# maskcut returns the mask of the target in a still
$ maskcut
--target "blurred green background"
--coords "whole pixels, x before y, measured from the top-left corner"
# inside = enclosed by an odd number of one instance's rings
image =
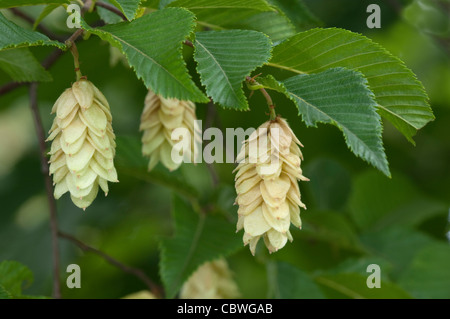
[[[450,63],[448,1],[397,1],[307,0],[306,5],[327,26],[341,27],[366,35],[403,60],[425,85],[436,119],[415,135],[416,146],[411,145],[390,123],[384,122],[384,145],[392,173],[392,180],[356,157],[347,148],[341,133],[336,127],[321,125],[317,128],[306,128],[292,103],[281,95],[273,94],[278,113],[288,120],[297,136],[304,145],[304,174],[312,181],[300,183],[303,201],[309,209],[302,212],[303,230],[291,230],[295,241],[269,257],[300,278],[314,278],[320,289],[320,296],[345,298],[346,294],[328,286],[326,280],[351,286],[357,291],[365,289],[366,267],[373,262],[381,266],[384,287],[390,287],[383,296],[369,291],[367,297],[411,296],[417,298],[450,298],[450,234],[449,229],[450,184]],[[130,68],[120,62],[112,66],[109,45],[93,36],[78,44],[82,71],[104,94],[110,102],[118,144],[116,161],[120,183],[111,185],[108,197],[99,196],[85,212],[75,207],[66,195],[57,202],[60,228],[125,263],[142,269],[158,284],[159,240],[174,233],[170,211],[173,189],[153,176],[144,173],[146,160],[140,156],[138,127],[146,90]],[[40,170],[39,151],[28,103],[27,87],[23,87],[0,97],[0,260],[18,260],[34,272],[35,282],[24,292],[29,295],[51,295],[52,280],[51,249],[48,209],[43,181]],[[131,275],[124,273],[92,253],[84,253],[71,243],[60,239],[63,284],[66,277],[65,268],[72,263],[80,265],[82,272],[82,289],[69,289],[63,285],[63,298],[117,298],[145,288],[144,284]],[[236,218],[236,206],[232,205],[235,195],[233,184],[233,164],[215,164],[221,183],[215,188],[205,164],[185,165],[171,175],[196,189],[202,203],[216,203],[231,219]],[[245,247],[227,259],[244,298],[274,297],[274,286],[290,278],[274,278],[269,267]],[[54,118],[49,114],[54,101],[75,79],[72,56],[65,54],[50,70],[55,81],[39,85],[39,108],[47,132]],[[217,113],[212,125],[220,128],[257,127],[267,119],[265,100],[257,93],[250,100],[251,111],[239,112],[217,108]],[[382,29],[368,29],[366,25],[366,8],[371,2],[381,5]],[[64,10],[56,10],[43,22],[61,35],[66,31]],[[42,61],[52,48],[32,48],[32,52]],[[187,63],[194,77],[195,65],[189,48],[185,48]],[[197,117],[205,120],[207,105],[197,104]],[[280,79],[287,76],[275,70],[262,68],[261,72],[270,72]],[[38,14],[41,8],[31,7],[22,10],[34,15]],[[10,81],[6,74],[0,72],[0,86]],[[170,174],[159,165],[156,170],[163,176]]]

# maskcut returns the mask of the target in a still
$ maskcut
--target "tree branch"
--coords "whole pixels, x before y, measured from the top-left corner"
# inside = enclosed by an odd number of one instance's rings
[[[64,38],[54,33],[49,29],[43,25],[38,23],[37,28],[38,30],[52,40],[63,41],[64,41]],[[10,11],[16,16],[29,23],[34,26],[35,22],[35,20],[30,16],[20,10],[16,8],[10,8]]]
[[[114,13],[119,16],[125,21],[127,21],[127,19],[123,13],[116,7],[110,4],[102,2],[103,1],[98,1],[94,4],[96,4],[96,6],[101,7]]]
[[[49,174],[49,169],[46,156],[45,135],[38,107],[37,98],[37,93],[38,83],[35,82],[30,84],[29,91],[30,105],[37,135],[39,143],[41,166],[41,171],[44,177],[46,190],[50,213],[50,220],[52,243],[53,269],[53,297],[57,299],[61,299],[60,282],[59,248],[58,243],[58,228],[56,204],[53,194],[53,189],[51,180]]]
[[[108,262],[113,265],[125,272],[131,274],[135,276],[145,283],[151,292],[158,298],[162,298],[162,288],[157,285],[140,269],[128,266],[120,262],[112,257],[101,251],[86,244],[69,234],[59,231],[58,234],[59,237],[70,241],[80,248],[82,250],[86,252],[91,252],[101,257]]]

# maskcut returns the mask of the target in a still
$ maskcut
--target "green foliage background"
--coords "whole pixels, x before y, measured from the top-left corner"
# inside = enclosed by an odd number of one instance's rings
[[[449,245],[450,169],[450,65],[448,40],[442,40],[439,27],[433,24],[433,12],[419,11],[417,1],[397,1],[407,9],[399,12],[386,1],[304,1],[324,25],[343,28],[366,35],[403,60],[424,84],[436,119],[417,133],[414,147],[388,122],[384,120],[383,142],[392,175],[390,179],[353,155],[336,127],[319,124],[317,128],[306,128],[294,104],[279,93],[271,91],[279,114],[286,118],[304,146],[304,174],[312,181],[300,183],[300,189],[308,210],[302,212],[303,230],[292,230],[294,241],[270,257],[261,249],[256,258],[238,244],[243,233],[234,234],[236,214],[233,168],[233,164],[215,164],[221,183],[214,187],[206,165],[184,165],[173,174],[159,166],[149,175],[145,170],[146,161],[140,154],[138,126],[146,90],[131,68],[120,62],[112,67],[110,45],[94,35],[78,44],[82,71],[103,92],[110,102],[118,142],[116,162],[120,183],[111,185],[108,197],[99,196],[85,212],[75,207],[67,196],[58,201],[58,215],[61,230],[70,233],[125,263],[142,269],[155,281],[165,285],[171,298],[181,283],[171,282],[171,274],[178,263],[168,254],[160,255],[160,249],[180,245],[176,237],[169,239],[179,228],[177,214],[193,214],[186,199],[212,208],[205,225],[226,225],[231,232],[231,239],[223,249],[243,296],[249,298],[450,298],[450,249]],[[27,295],[50,296],[52,283],[50,237],[48,210],[40,168],[38,148],[28,106],[27,89],[23,87],[0,97],[0,261],[9,260],[19,261],[31,270],[35,280],[23,293]],[[117,298],[146,288],[138,279],[119,270],[93,254],[83,253],[68,242],[60,239],[63,284],[66,266],[75,262],[82,268],[82,289],[63,288],[64,298]],[[51,124],[50,110],[55,100],[74,80],[72,56],[65,54],[50,70],[53,80],[39,85],[39,106],[46,130]],[[256,127],[267,120],[265,100],[257,92],[249,101],[250,110],[245,112],[219,108],[212,125],[224,128]],[[382,28],[370,30],[365,26],[366,8],[369,3],[379,3],[382,10]],[[366,266],[373,263],[380,264],[382,271],[382,289],[366,288]],[[64,32],[65,14],[58,9],[44,20],[52,28]],[[187,66],[197,86],[201,87],[191,47],[183,47]],[[40,61],[53,49],[48,47],[32,47],[31,51]],[[208,247],[203,247],[195,258],[199,261],[217,256],[208,255]],[[207,106],[198,102],[197,117],[205,120]],[[280,79],[286,78],[286,72],[271,69],[271,74]],[[0,85],[10,82],[11,78],[0,70]],[[36,6],[22,9],[36,16],[41,12]],[[303,16],[289,17],[301,27]],[[214,238],[215,233],[207,229],[201,235]],[[170,266],[160,272],[159,266],[161,260]],[[175,204],[180,208],[171,214],[175,194]],[[4,293],[2,280],[0,276],[0,298]],[[31,274],[23,270],[26,280],[30,281]],[[14,287],[15,294],[21,295],[20,288]],[[185,265],[181,272],[193,265]]]

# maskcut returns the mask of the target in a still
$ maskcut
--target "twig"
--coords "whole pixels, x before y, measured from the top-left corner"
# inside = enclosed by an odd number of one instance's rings
[[[249,76],[247,76],[246,79],[246,81],[252,85],[259,86],[258,88],[261,92],[265,98],[267,102],[269,109],[270,120],[272,121],[275,120],[276,117],[275,106],[273,103],[273,101],[268,93],[262,85],[261,85],[253,78]]]
[[[162,298],[162,292],[160,287],[154,283],[152,281],[142,270],[132,267],[126,265],[120,262],[112,257],[101,251],[86,244],[69,234],[59,231],[58,234],[59,237],[69,240],[81,249],[86,252],[90,251],[96,254],[104,259],[111,264],[115,266],[125,272],[134,275],[147,285],[150,291],[158,298]]]
[[[45,182],[47,197],[50,213],[50,220],[52,243],[53,269],[53,297],[57,299],[61,299],[60,282],[59,248],[58,243],[58,228],[56,204],[53,194],[53,189],[51,180],[49,174],[49,169],[46,156],[45,135],[38,107],[37,98],[37,91],[38,83],[35,82],[30,84],[29,91],[30,105],[34,121],[36,131],[39,143],[41,165],[41,169]]]
[[[58,48],[57,48],[48,55],[41,64],[47,71],[60,57],[60,56],[65,52]],[[30,82],[10,82],[0,87],[0,96],[9,92],[19,87],[30,84]],[[73,42],[77,40],[84,30],[80,29],[79,29],[71,35],[66,41],[70,41]]]
[[[96,4],[96,6],[101,7],[114,13],[119,16],[125,21],[127,21],[127,19],[125,15],[116,7],[110,4],[102,2],[103,1],[97,1]]]
[[[45,35],[52,40],[63,41],[64,41],[64,38],[54,33],[42,24],[37,24],[37,29]],[[10,11],[16,16],[33,25],[35,24],[35,20],[30,16],[20,10],[16,8],[10,8]]]
[[[216,116],[216,111],[214,102],[211,99],[207,106],[205,124],[205,130],[211,127],[213,123]],[[206,161],[206,165],[210,174],[212,182],[215,188],[219,183],[219,178],[214,166],[212,163],[207,163]]]

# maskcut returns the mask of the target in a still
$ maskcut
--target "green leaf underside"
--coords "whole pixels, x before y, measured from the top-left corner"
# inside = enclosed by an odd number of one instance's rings
[[[235,234],[233,225],[221,218],[209,215],[195,213],[191,207],[175,195],[173,202],[173,216],[175,223],[175,237],[161,241],[161,258],[160,269],[161,277],[165,287],[168,298],[173,298],[180,289],[182,285],[197,268],[204,263],[221,257],[225,257],[236,251],[243,246],[240,237]]]
[[[69,0],[3,0],[1,1],[0,2],[0,8],[6,8],[22,6],[28,6],[46,4],[63,4],[68,3],[71,1]]]
[[[427,102],[427,96],[422,85],[411,71],[404,65],[402,61],[388,53],[384,48],[363,36],[346,30],[333,28],[327,29],[316,28],[293,36],[273,49],[273,57],[268,65],[298,73],[313,73],[320,72],[332,67],[344,67],[362,72],[368,81],[370,88],[375,95],[379,114],[391,122],[410,142],[414,143],[412,136],[421,128],[434,118],[432,111]]]
[[[140,4],[141,0],[110,0],[110,2],[118,8],[125,16],[129,21],[133,20],[135,17]]]
[[[15,49],[0,51],[0,68],[8,74],[14,81],[19,82],[43,82],[52,80],[50,73],[46,71],[30,52],[28,48],[19,48]]]
[[[82,27],[121,49],[128,61],[135,71],[138,77],[143,80],[147,88],[151,88],[154,92],[168,98],[177,98],[181,100],[190,100],[196,102],[205,102],[209,101],[191,79],[182,56],[182,43],[194,28],[194,15],[185,9],[179,8],[168,8],[148,14],[131,22],[124,22],[113,25],[108,25],[98,29],[93,29],[83,22]]]
[[[326,274],[320,275],[315,278],[315,281],[323,287],[327,289],[327,296],[330,298],[342,298],[365,299],[408,299],[412,297],[401,288],[395,284],[381,280],[381,288],[368,288],[366,283],[367,279],[367,276],[355,273],[341,273],[339,274]]]
[[[0,263],[0,286],[6,291],[13,297],[21,295],[24,281],[29,285],[33,282],[33,275],[31,271],[25,266],[18,262],[14,261],[4,261]]]
[[[273,290],[274,297],[278,299],[323,299],[324,296],[319,287],[308,274],[293,266],[284,262],[270,263],[269,271],[274,272],[271,275],[275,277]]]
[[[380,117],[376,111],[376,104],[373,99],[373,95],[367,86],[367,82],[361,73],[343,68],[333,68],[320,73],[307,75],[298,75],[288,79],[283,82],[286,89],[295,102],[301,115],[307,126],[317,127],[317,123],[326,123],[335,125],[343,132],[346,143],[352,152],[377,168],[386,175],[390,176],[388,165],[382,142],[382,128]]]
[[[253,70],[267,62],[270,57],[271,43],[268,37],[261,33],[255,31],[245,30],[231,30],[229,31],[218,31],[200,32],[196,33],[195,48],[195,52],[194,57],[198,64],[197,69],[200,75],[202,84],[206,87],[206,92],[215,102],[220,104],[225,107],[242,110],[248,109],[248,103],[243,91],[242,86],[246,76],[250,75]]]
[[[30,46],[44,45],[55,46],[64,49],[65,45],[57,41],[53,41],[41,33],[25,29],[15,24],[4,17],[2,13],[0,13],[0,50],[11,48],[25,47]]]

